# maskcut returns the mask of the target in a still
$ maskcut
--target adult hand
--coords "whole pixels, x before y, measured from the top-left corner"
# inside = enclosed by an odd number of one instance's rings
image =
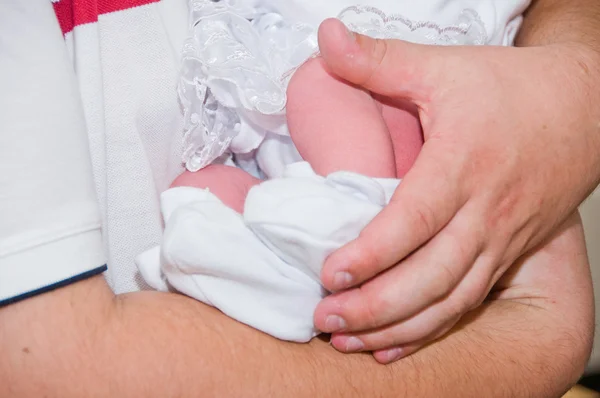
[[[330,256],[323,269],[322,278],[325,287],[335,292],[320,304],[315,315],[315,324],[323,331],[333,333],[332,343],[337,349],[348,352],[373,351],[378,362],[387,363],[410,354],[450,329],[462,315],[482,303],[495,283],[518,257],[541,241],[579,205],[598,183],[600,177],[599,86],[596,54],[574,45],[556,45],[522,48],[496,47],[442,47],[417,45],[395,40],[377,40],[349,33],[340,21],[328,19],[321,27],[319,37],[322,56],[333,74],[391,100],[408,100],[417,106],[424,133],[425,144],[415,164],[398,188],[391,202],[357,239]]]

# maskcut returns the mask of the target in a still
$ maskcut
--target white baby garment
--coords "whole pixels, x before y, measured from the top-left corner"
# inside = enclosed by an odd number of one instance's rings
[[[156,289],[166,291],[171,286],[181,292],[217,308],[233,318],[281,339],[299,342],[307,342],[318,333],[313,324],[313,314],[317,304],[326,294],[320,283],[320,271],[325,258],[336,249],[356,238],[360,232],[387,203],[398,184],[398,180],[369,178],[355,173],[343,172],[334,173],[325,178],[315,174],[307,162],[288,165],[282,177],[267,181],[251,189],[247,198],[243,215],[236,213],[207,190],[187,187],[172,188],[161,194],[162,209],[165,220],[165,231],[162,245],[139,256],[137,262],[141,272],[147,282]]]

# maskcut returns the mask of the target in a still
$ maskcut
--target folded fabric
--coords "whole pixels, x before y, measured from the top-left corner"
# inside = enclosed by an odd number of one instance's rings
[[[338,248],[356,238],[360,232],[390,200],[399,180],[369,178],[355,173],[339,172],[323,177],[316,175],[308,163],[299,162],[287,166],[282,177],[266,181],[251,189],[246,200],[244,214],[239,214],[226,206],[208,190],[185,187],[173,188],[163,193],[161,198],[165,229],[162,245],[139,255],[136,261],[143,277],[155,289],[164,291],[173,289],[217,308],[230,317],[280,339],[301,342],[308,341],[319,333],[314,327],[313,316],[316,305],[327,293],[320,284],[320,271],[326,257]]]

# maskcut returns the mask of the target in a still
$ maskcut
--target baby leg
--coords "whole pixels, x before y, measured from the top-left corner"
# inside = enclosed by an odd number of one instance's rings
[[[203,189],[207,188],[226,205],[239,213],[243,213],[246,196],[251,188],[256,185],[261,181],[242,170],[235,167],[220,165],[211,165],[195,173],[186,171],[174,181],[171,187],[189,186]]]
[[[414,163],[423,145],[423,137],[422,130],[416,107],[404,102],[399,101],[392,103],[384,99],[375,97],[381,104],[381,109],[383,117],[390,133],[395,155],[396,171],[398,178],[403,178]]]
[[[355,172],[372,177],[396,177],[396,168],[391,138],[382,115],[381,108],[368,92],[356,88],[332,75],[326,70],[322,59],[316,58],[307,62],[293,76],[288,88],[287,117],[290,134],[300,154],[313,168],[319,174],[323,175],[342,170]]]

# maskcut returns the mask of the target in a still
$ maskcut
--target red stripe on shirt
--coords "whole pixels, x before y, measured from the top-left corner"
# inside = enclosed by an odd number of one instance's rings
[[[158,2],[160,0],[97,0],[98,6],[98,15],[103,14],[119,11],[145,5],[152,3]]]
[[[54,10],[56,15],[63,34],[72,31],[74,27],[73,6],[73,0],[61,0],[53,4]]]
[[[160,1],[158,0],[60,0],[53,4],[55,12],[63,34],[70,32],[77,26],[85,24],[97,22],[99,15],[120,11]]]

